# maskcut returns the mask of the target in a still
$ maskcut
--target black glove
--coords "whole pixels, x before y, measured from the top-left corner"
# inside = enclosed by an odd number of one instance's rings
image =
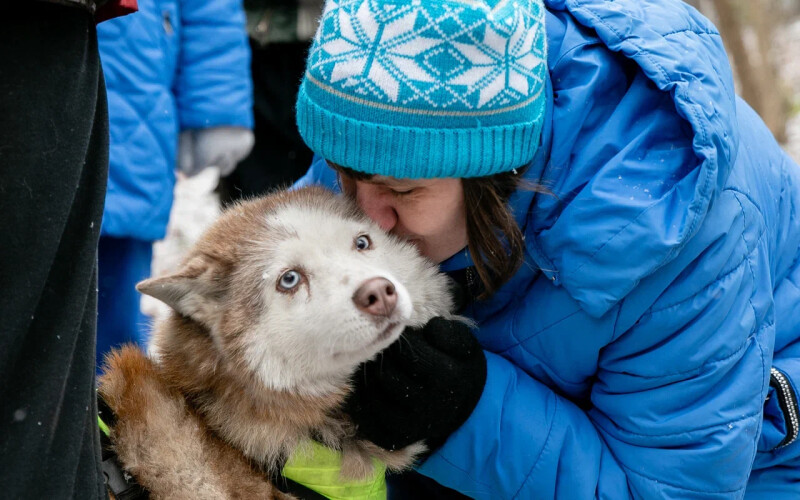
[[[356,424],[358,436],[388,450],[400,449],[422,440],[431,452],[442,445],[451,433],[461,426],[472,412],[482,394],[486,378],[486,360],[482,349],[468,326],[461,322],[437,317],[419,329],[407,328],[399,339],[375,359],[361,365],[353,378],[353,391],[346,400],[344,410]]]

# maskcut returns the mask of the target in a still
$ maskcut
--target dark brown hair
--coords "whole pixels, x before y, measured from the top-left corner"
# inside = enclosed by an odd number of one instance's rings
[[[514,275],[524,261],[525,251],[523,235],[508,204],[510,196],[518,189],[525,189],[540,193],[550,194],[549,190],[542,185],[526,182],[521,177],[527,167],[484,177],[463,178],[462,182],[465,200],[468,247],[473,259],[476,271],[483,285],[483,293],[478,297],[482,299],[490,296]],[[368,180],[373,176],[334,164],[330,164],[339,174],[355,180]]]
[[[510,171],[484,177],[462,179],[465,199],[468,246],[476,270],[484,289],[479,298],[483,299],[489,297],[515,274],[525,259],[525,244],[523,234],[508,204],[510,197],[518,188],[551,195],[549,190],[541,185],[525,181],[521,176],[528,167],[524,167]]]

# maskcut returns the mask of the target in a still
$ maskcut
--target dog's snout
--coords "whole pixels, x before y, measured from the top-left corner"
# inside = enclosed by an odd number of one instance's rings
[[[395,309],[397,302],[397,295],[394,284],[386,278],[375,277],[367,280],[361,284],[354,294],[352,299],[356,306],[361,310],[375,316],[389,317]]]

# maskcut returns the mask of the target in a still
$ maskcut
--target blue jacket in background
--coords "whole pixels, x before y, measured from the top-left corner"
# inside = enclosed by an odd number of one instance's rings
[[[476,333],[487,353],[488,377],[482,398],[470,418],[418,470],[443,484],[480,499],[701,498],[800,498],[800,441],[776,449],[787,433],[775,396],[765,402],[772,365],[785,372],[796,390],[800,376],[800,168],[785,155],[757,115],[735,95],[729,66],[718,31],[692,8],[674,0],[546,0],[551,92],[540,154],[524,175],[549,187],[557,196],[516,192],[510,202],[526,235],[527,264],[489,300],[472,304],[466,312],[480,324]],[[301,183],[335,184],[333,173],[319,158]],[[442,264],[443,271],[461,268],[471,263],[465,250]]]
[[[250,78],[250,55],[241,0],[139,0],[139,13],[105,22],[98,26],[98,38],[108,94],[110,127],[110,164],[108,188],[102,231],[103,235],[152,241],[164,237],[173,197],[178,133],[183,130],[227,126],[252,127],[252,86]]]

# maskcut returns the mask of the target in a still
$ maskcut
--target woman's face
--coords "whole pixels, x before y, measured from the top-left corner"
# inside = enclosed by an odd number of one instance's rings
[[[340,177],[343,191],[354,198],[365,213],[383,229],[416,245],[422,254],[437,263],[442,262],[459,251],[467,245],[467,236],[463,188],[461,179],[448,178],[434,179],[399,179],[377,175],[365,180],[356,180],[340,172]]]

